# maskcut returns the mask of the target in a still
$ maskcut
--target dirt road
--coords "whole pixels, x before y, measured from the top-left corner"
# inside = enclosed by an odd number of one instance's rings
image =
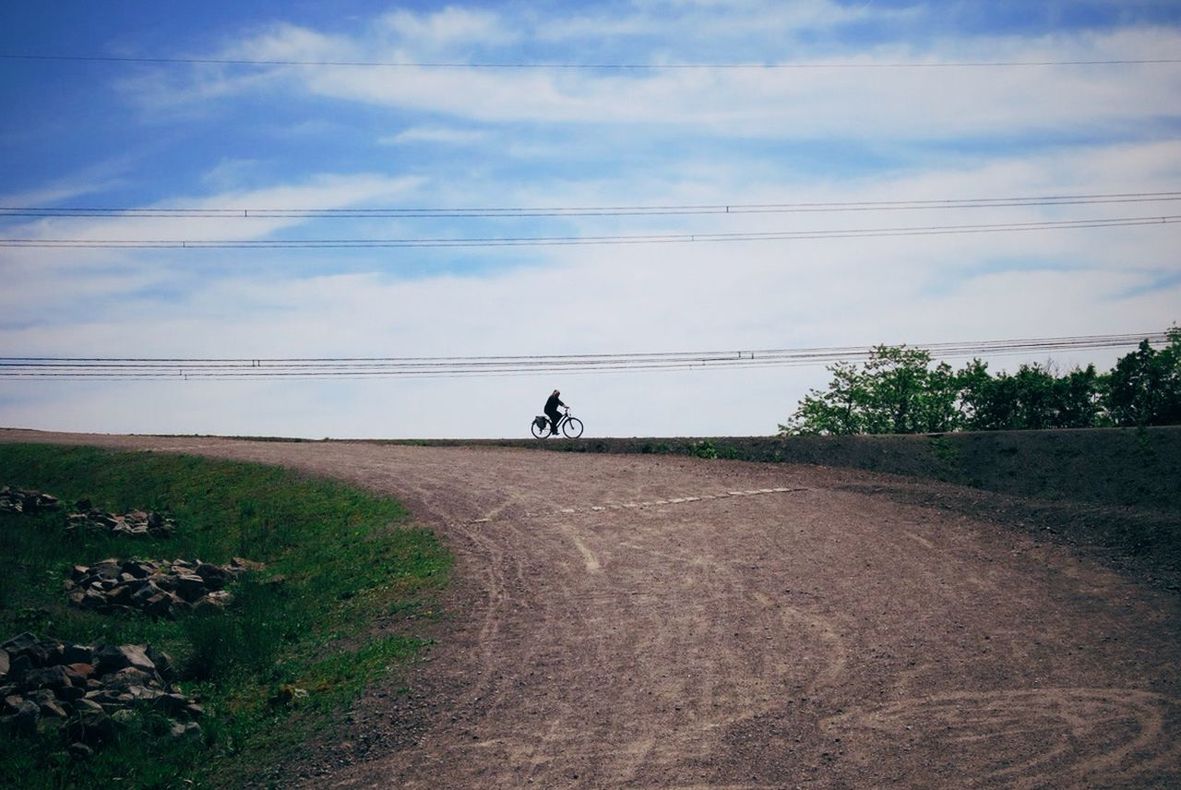
[[[644,456],[582,455],[509,450],[125,437],[85,437],[0,431],[2,441],[46,440],[187,452],[280,464],[341,479],[403,499],[422,522],[437,529],[459,559],[453,618],[417,679],[439,696],[413,712],[428,724],[410,747],[369,749],[367,759],[308,780],[309,785],[347,787],[947,787],[1181,786],[1181,606],[1177,595],[1140,586],[1061,546],[941,508],[902,503],[908,481],[820,468]],[[403,710],[379,696],[368,696],[357,713],[358,727],[385,733]]]

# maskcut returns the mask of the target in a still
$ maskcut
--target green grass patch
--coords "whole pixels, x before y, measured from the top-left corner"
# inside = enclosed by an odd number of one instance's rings
[[[0,483],[54,494],[67,504],[84,497],[104,511],[157,510],[177,519],[177,531],[171,538],[132,538],[82,530],[66,533],[64,512],[29,515],[0,513],[0,641],[25,630],[68,642],[149,643],[171,654],[183,674],[182,691],[200,698],[207,712],[202,740],[172,742],[149,717],[129,722],[117,740],[84,762],[69,760],[62,740],[50,734],[0,739],[0,776],[20,776],[26,788],[108,786],[235,786],[292,756],[304,742],[330,725],[367,685],[397,669],[427,644],[411,627],[438,616],[437,596],[449,576],[452,560],[430,531],[411,526],[406,510],[395,501],[278,468],[173,455],[31,445],[0,445]],[[235,599],[224,613],[184,615],[173,621],[128,615],[101,615],[68,607],[63,587],[73,564],[91,564],[104,558],[195,559],[222,564],[237,556],[266,564],[230,588]],[[374,637],[376,620],[401,615],[405,633]]]

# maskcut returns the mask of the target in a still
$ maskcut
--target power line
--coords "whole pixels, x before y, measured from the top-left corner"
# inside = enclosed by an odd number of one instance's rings
[[[866,360],[873,349],[861,346],[553,355],[417,357],[224,358],[73,357],[0,357],[0,378],[27,379],[332,379],[473,377],[550,374],[580,374],[806,366]],[[929,351],[934,358],[1007,355],[1133,347],[1143,340],[1153,343],[1168,342],[1166,332],[1120,334],[933,343],[914,346]]]
[[[213,240],[141,239],[0,238],[0,248],[142,249],[330,249],[511,247],[743,242],[922,236],[1137,226],[1173,224],[1181,220],[1181,215],[1131,217],[1000,223],[792,231],[618,235],[456,238],[324,239]]]
[[[114,64],[205,65],[264,67],[308,67],[464,70],[469,69],[494,70],[599,70],[612,71],[719,70],[838,70],[984,68],[1025,68],[1133,65],[1167,65],[1181,63],[1180,58],[1135,58],[1103,59],[940,61],[850,62],[645,63],[497,62],[463,62],[340,60],[148,57],[13,53],[0,53],[0,59],[8,60],[106,63]]]
[[[638,216],[888,211],[944,209],[961,209],[1171,202],[1181,200],[1181,191],[1022,196],[879,201],[702,204],[505,207],[402,207],[305,208],[225,207],[56,207],[0,206],[0,217],[71,218],[365,218],[533,218],[537,217]]]

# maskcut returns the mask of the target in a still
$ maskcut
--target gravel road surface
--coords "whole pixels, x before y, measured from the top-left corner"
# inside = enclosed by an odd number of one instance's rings
[[[343,480],[403,500],[421,523],[436,529],[457,557],[456,579],[431,657],[413,671],[411,700],[379,690],[365,695],[341,744],[326,736],[327,748],[302,769],[306,786],[365,787],[948,787],[1178,787],[1181,779],[1181,598],[1118,573],[1060,543],[938,506],[939,497],[961,497],[963,489],[844,470],[668,457],[589,455],[506,449],[70,435],[4,430],[0,441],[45,441],[188,453],[277,464]]]

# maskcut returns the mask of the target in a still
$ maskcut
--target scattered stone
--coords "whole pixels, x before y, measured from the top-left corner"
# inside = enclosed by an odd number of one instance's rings
[[[60,508],[60,501],[55,497],[38,491],[27,491],[4,486],[0,491],[0,512],[33,513],[56,510]]]
[[[137,510],[122,514],[110,513],[94,508],[89,499],[80,499],[75,504],[76,512],[68,513],[66,530],[70,531],[81,528],[97,529],[113,533],[135,536],[170,537],[176,529],[175,521],[158,512]],[[27,491],[4,486],[0,491],[0,512],[31,513],[61,510],[61,504],[57,497],[37,491]]]
[[[94,653],[99,674],[112,674],[127,668],[131,668],[146,672],[155,672],[155,664],[147,657],[146,646],[128,645],[105,645],[100,648],[96,649]]]
[[[66,586],[68,599],[74,607],[106,614],[121,611],[139,611],[157,618],[174,619],[178,613],[190,610],[220,609],[227,605],[231,597],[225,587],[248,570],[262,567],[257,563],[246,563],[237,559],[224,566],[197,561],[191,562],[179,559],[167,564],[138,559],[122,560],[110,558],[90,566],[75,565]]]
[[[201,736],[201,731],[199,725],[194,722],[181,723],[175,721],[170,728],[170,736],[176,739],[182,739]]]
[[[183,695],[176,686],[171,657],[149,645],[70,645],[24,633],[5,642],[3,650],[30,667],[16,678],[10,668],[0,675],[0,690],[4,691],[0,708],[0,732],[27,735],[42,730],[62,729],[71,741],[70,754],[79,760],[90,756],[93,747],[111,740],[119,727],[136,718],[139,708],[159,710],[168,718],[167,728],[186,737],[201,734],[196,720],[204,714],[198,702]],[[61,663],[81,656],[94,661]],[[35,665],[32,656],[50,663]]]
[[[66,668],[60,665],[56,665],[31,670],[26,673],[20,681],[20,688],[26,691],[31,691],[44,688],[56,690],[72,684]]]
[[[69,716],[65,710],[63,705],[56,700],[50,700],[40,703],[40,710],[41,716],[45,718],[61,719],[65,719]]]
[[[122,514],[106,512],[89,506],[89,501],[83,500],[77,503],[79,507],[86,503],[87,509],[68,514],[67,530],[74,530],[79,528],[100,530],[122,535],[160,537],[170,537],[175,530],[175,521],[159,513],[137,510]]]
[[[28,632],[24,632],[12,638],[0,645],[11,657],[15,658],[35,648],[40,644],[36,636]]]

